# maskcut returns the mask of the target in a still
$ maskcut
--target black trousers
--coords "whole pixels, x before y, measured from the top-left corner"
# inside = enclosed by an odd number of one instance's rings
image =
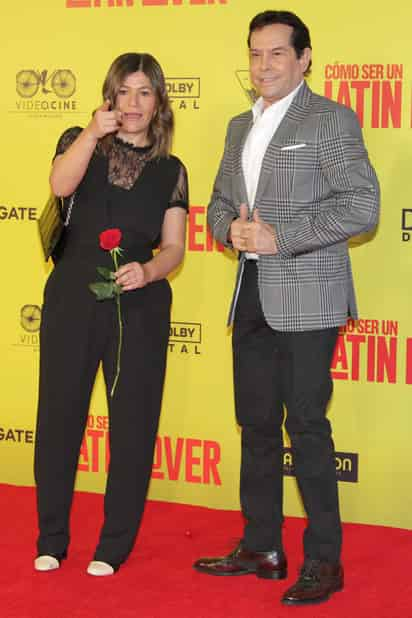
[[[63,293],[63,282],[53,281],[50,289],[46,289],[40,336],[41,345],[39,399],[35,451],[35,473],[39,523],[38,554],[60,554],[66,553],[69,543],[69,518],[80,447],[87,419],[90,398],[98,366],[102,362],[108,398],[110,437],[110,460],[104,504],[104,522],[94,559],[118,566],[125,560],[132,549],[142,516],[150,475],[161,404],[169,332],[170,286],[165,280],[122,296],[123,336],[120,377],[112,399],[109,394],[115,376],[118,339],[116,306],[114,301],[97,302],[84,284],[88,300]]]
[[[236,310],[233,335],[234,387],[237,420],[242,429],[242,452],[240,482],[240,494],[242,510],[246,520],[243,542],[248,549],[258,551],[277,549],[283,552],[281,532],[283,517],[283,446],[282,429],[285,405],[287,410],[285,426],[290,438],[297,481],[308,519],[308,524],[304,534],[304,557],[335,562],[339,560],[341,545],[341,530],[334,451],[330,424],[326,417],[327,406],[332,393],[330,366],[337,335],[338,328],[299,332],[281,332],[271,329],[264,318],[258,293],[256,264],[250,261],[246,263]]]

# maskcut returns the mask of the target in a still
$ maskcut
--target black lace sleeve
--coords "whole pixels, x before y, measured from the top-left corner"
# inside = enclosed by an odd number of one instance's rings
[[[168,206],[168,208],[176,207],[180,207],[188,211],[189,206],[188,185],[188,181],[187,172],[185,167],[180,161],[179,164],[180,167],[176,184],[171,196]]]
[[[56,147],[56,151],[54,157],[63,154],[74,141],[81,132],[83,128],[79,127],[71,127],[64,132],[59,139]]]

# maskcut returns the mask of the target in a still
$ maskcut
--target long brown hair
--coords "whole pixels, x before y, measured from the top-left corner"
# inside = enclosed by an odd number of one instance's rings
[[[103,100],[109,100],[113,109],[119,91],[128,75],[140,71],[147,76],[155,92],[156,108],[148,130],[148,138],[152,145],[151,158],[169,155],[171,149],[174,126],[174,119],[168,96],[164,75],[160,65],[152,55],[145,53],[126,53],[116,58],[109,69],[102,88]]]

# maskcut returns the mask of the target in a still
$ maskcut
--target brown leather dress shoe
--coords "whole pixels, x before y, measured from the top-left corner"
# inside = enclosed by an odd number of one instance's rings
[[[344,580],[343,567],[339,564],[334,564],[317,560],[306,560],[301,570],[299,578],[295,584],[285,592],[282,598],[282,603],[288,605],[305,605],[321,603],[329,599],[332,593],[343,589],[344,585]]]
[[[194,563],[193,568],[199,571],[210,575],[225,576],[233,576],[253,574],[260,578],[279,580],[287,577],[287,564],[285,556],[280,552],[274,550],[265,552],[261,551],[257,552],[253,552],[243,548],[241,542],[230,555],[222,557],[208,558],[202,558]]]

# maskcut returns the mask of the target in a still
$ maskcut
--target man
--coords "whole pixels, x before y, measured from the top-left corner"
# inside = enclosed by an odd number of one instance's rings
[[[295,14],[284,11],[265,11],[251,21],[248,41],[251,79],[260,96],[253,109],[234,118],[229,125],[224,152],[208,211],[208,222],[217,240],[240,251],[238,276],[229,319],[234,320],[233,351],[236,416],[242,430],[242,455],[240,479],[241,506],[246,522],[242,542],[228,557],[199,559],[194,566],[197,570],[214,575],[238,575],[253,573],[262,578],[283,579],[287,574],[287,563],[282,544],[282,470],[283,456],[282,425],[286,406],[286,426],[292,445],[296,477],[309,522],[304,534],[304,562],[297,583],[286,591],[281,602],[296,605],[324,602],[334,592],[343,588],[343,569],[340,562],[341,532],[333,442],[326,410],[332,391],[330,365],[340,325],[357,313],[347,242],[348,238],[373,228],[378,221],[379,189],[375,173],[369,162],[357,118],[351,110],[311,92],[304,80],[311,66],[311,44],[308,29]]]

